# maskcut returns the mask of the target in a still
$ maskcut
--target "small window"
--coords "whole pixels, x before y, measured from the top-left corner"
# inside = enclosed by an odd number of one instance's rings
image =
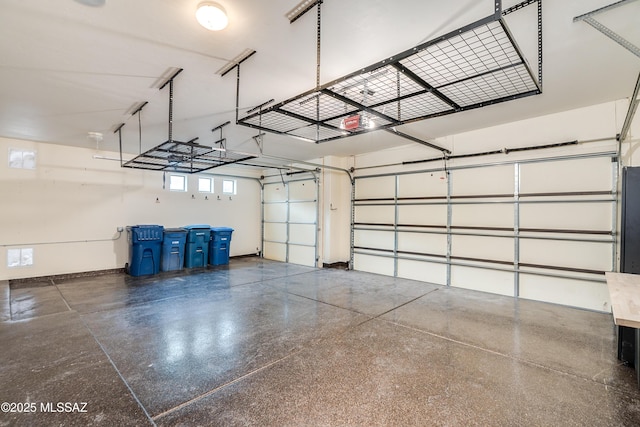
[[[230,194],[235,195],[237,190],[236,185],[236,181],[234,180],[223,180],[223,193],[226,194]]]
[[[186,192],[187,190],[187,181],[186,176],[180,175],[170,175],[169,178],[169,187],[170,191],[181,191]]]
[[[36,152],[32,150],[25,150],[10,148],[9,151],[9,155],[8,159],[10,168],[35,169],[36,163]]]
[[[198,191],[202,193],[214,193],[213,188],[214,190],[213,183],[213,179],[211,178],[207,178],[199,177],[198,180]]]
[[[16,267],[33,266],[33,248],[22,248],[20,249],[8,249],[7,254],[7,266],[11,268]]]

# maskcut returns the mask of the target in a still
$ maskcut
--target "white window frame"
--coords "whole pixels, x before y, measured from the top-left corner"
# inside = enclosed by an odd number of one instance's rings
[[[186,192],[188,189],[188,178],[186,175],[178,174],[169,174],[169,189],[170,191],[179,192]],[[173,184],[173,178],[181,178],[183,181],[183,186],[179,188],[174,188],[172,184]]]
[[[8,157],[8,167],[15,169],[27,169],[32,170],[36,169],[36,151],[34,150],[11,148],[9,148]]]
[[[7,268],[13,268],[28,267],[33,266],[34,262],[34,248],[8,248],[7,251]]]
[[[222,183],[223,193],[223,194],[228,195],[236,195],[237,193],[237,180],[231,179],[223,179]],[[227,182],[231,182],[232,187],[232,191],[226,191],[225,187]]]
[[[209,194],[214,193],[214,179],[210,177],[198,177],[198,191],[201,193],[207,193]],[[209,182],[209,189],[203,190],[201,187],[201,182],[205,180]]]

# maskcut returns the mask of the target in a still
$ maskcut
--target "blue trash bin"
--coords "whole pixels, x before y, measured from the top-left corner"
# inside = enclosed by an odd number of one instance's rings
[[[182,270],[184,266],[184,259],[187,231],[181,228],[173,228],[171,229],[165,229],[162,246],[161,271],[165,272],[170,271]]]
[[[211,227],[211,237],[209,247],[209,264],[214,265],[225,265],[229,263],[230,243],[233,229],[228,227]]]
[[[127,231],[129,246],[129,262],[126,268],[127,272],[133,276],[137,276],[157,274],[160,268],[161,247],[163,238],[163,226],[155,225],[138,225],[136,226],[128,226]]]
[[[208,262],[208,253],[211,227],[208,225],[189,225],[182,228],[187,230],[186,246],[185,253],[185,268],[200,267],[206,267]]]

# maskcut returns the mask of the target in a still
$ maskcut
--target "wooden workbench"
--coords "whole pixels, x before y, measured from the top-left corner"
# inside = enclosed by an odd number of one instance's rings
[[[618,326],[618,359],[626,363],[635,367],[638,384],[640,388],[640,275],[633,274],[608,272],[605,274],[610,297],[614,323]]]

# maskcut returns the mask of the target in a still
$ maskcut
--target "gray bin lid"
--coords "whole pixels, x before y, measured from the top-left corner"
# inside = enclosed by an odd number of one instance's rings
[[[182,228],[165,228],[164,231],[166,233],[186,233],[187,231],[186,229]]]

